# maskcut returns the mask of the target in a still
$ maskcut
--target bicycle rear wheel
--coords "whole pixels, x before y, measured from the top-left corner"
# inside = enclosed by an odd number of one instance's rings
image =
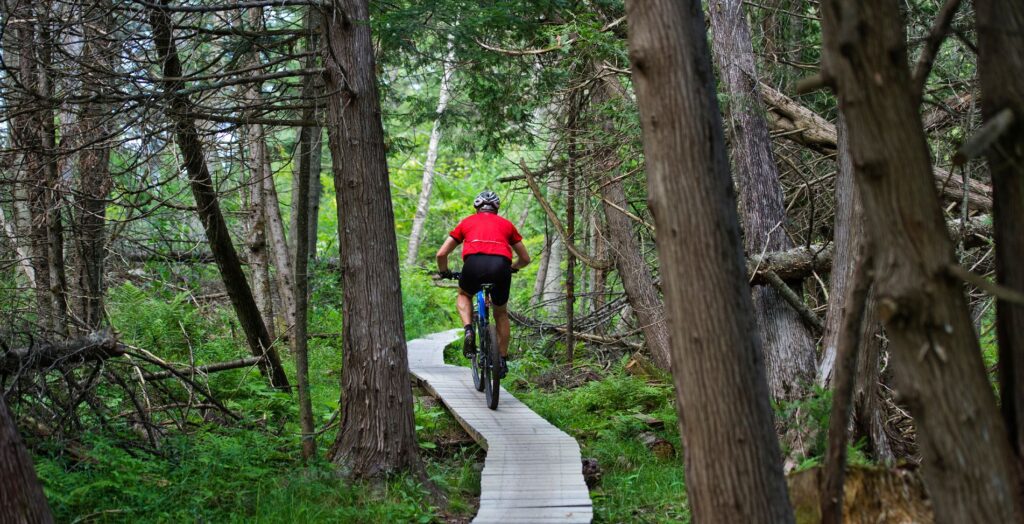
[[[498,346],[495,326],[492,324],[487,326],[485,337],[488,342],[486,350],[488,356],[485,377],[486,384],[485,385],[486,398],[488,406],[491,410],[496,410],[498,405],[500,388],[500,354]]]
[[[481,346],[473,355],[471,359],[471,366],[474,388],[478,391],[483,391],[484,389],[485,378],[483,375],[483,371],[486,366],[485,359],[482,358],[483,353],[483,349]]]

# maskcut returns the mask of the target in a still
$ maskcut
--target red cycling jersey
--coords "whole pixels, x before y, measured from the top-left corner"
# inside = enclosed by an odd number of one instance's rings
[[[514,225],[509,221],[493,212],[481,211],[462,220],[449,234],[456,241],[463,244],[462,251],[462,258],[475,254],[500,255],[512,260],[513,253],[510,246],[523,240],[521,236]]]

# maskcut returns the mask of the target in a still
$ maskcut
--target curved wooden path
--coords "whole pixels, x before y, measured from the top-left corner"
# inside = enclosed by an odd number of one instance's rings
[[[480,507],[473,523],[545,523],[549,522],[590,523],[593,515],[592,502],[582,474],[581,456],[578,444],[573,438],[552,425],[502,388],[498,410],[492,411],[485,406],[484,393],[474,390],[470,369],[463,367],[447,365],[443,363],[443,348],[460,336],[461,330],[451,330],[408,342],[410,369],[428,391],[442,402],[465,429],[487,452],[482,474]]]

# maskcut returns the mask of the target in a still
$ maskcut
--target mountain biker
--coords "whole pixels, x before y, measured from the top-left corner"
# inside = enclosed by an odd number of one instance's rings
[[[453,229],[437,253],[436,258],[440,277],[449,278],[453,275],[448,268],[448,256],[458,245],[462,244],[463,267],[459,281],[457,308],[465,330],[463,352],[469,358],[475,353],[475,338],[472,323],[472,296],[481,289],[481,284],[488,283],[493,284],[491,291],[491,303],[501,358],[501,377],[507,372],[506,360],[510,335],[510,323],[506,306],[509,296],[512,272],[530,264],[530,257],[515,226],[508,220],[499,216],[500,198],[494,191],[485,190],[476,197],[473,203],[476,213],[465,218]],[[517,258],[513,263],[513,251]]]

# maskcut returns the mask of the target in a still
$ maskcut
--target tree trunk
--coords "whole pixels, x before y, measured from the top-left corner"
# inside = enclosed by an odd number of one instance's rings
[[[830,296],[822,341],[822,357],[817,379],[819,386],[826,387],[831,385],[844,316],[851,313],[846,310],[847,298],[853,290],[850,285],[864,238],[863,223],[864,219],[859,196],[854,185],[854,168],[847,144],[845,124],[840,116],[837,126],[839,133],[839,168],[835,187],[836,201],[834,235],[834,257],[829,286]],[[876,458],[882,462],[890,464],[894,459],[884,428],[884,422],[879,401],[880,361],[881,346],[878,336],[880,328],[875,318],[875,302],[870,292],[864,304],[862,328],[858,338],[855,380],[852,389],[854,426],[856,431],[853,438],[867,437]]]
[[[447,107],[450,96],[450,83],[454,70],[455,62],[453,37],[449,35],[448,44],[448,52],[443,64],[443,72],[440,86],[436,116],[430,136],[422,180],[422,186],[411,230],[406,256],[405,265],[410,266],[415,264],[423,235],[426,218],[428,213],[441,132],[441,119]]]
[[[294,314],[295,310],[294,283],[294,278],[291,258],[292,254],[285,236],[283,222],[268,148],[264,146],[263,151],[264,155],[263,200],[267,227],[266,232],[276,272],[276,280],[280,300],[287,331],[295,324]]]
[[[84,148],[78,154],[78,185],[76,193],[77,254],[79,266],[77,273],[77,289],[81,306],[79,312],[80,319],[84,322],[86,331],[98,331],[103,324],[104,314],[106,239],[106,209],[113,181],[110,169],[111,146],[107,139],[111,132],[109,121],[111,110],[109,105],[92,102],[87,104],[78,123],[76,142]],[[109,92],[104,73],[114,73],[118,43],[109,31],[114,21],[108,16],[103,16],[100,22],[83,24],[84,39],[82,56],[91,67],[83,68],[89,90],[101,93]]]
[[[275,341],[275,311],[273,303],[269,258],[266,239],[266,222],[265,218],[266,208],[262,201],[264,193],[262,181],[265,176],[263,157],[264,141],[255,138],[253,131],[249,125],[247,141],[249,145],[249,179],[246,188],[248,192],[248,236],[246,245],[248,252],[247,262],[250,268],[253,294],[270,338]]]
[[[54,521],[40,483],[38,479],[30,456],[22,441],[12,416],[8,409],[2,394],[0,394],[0,495],[0,522],[16,524],[37,524],[50,523]]]
[[[319,209],[322,190],[320,175],[322,168],[321,158],[322,150],[322,128],[318,126],[313,126],[307,131],[304,126],[299,128],[299,134],[308,133],[311,141],[312,148],[309,158],[310,165],[307,169],[302,163],[301,155],[297,155],[293,173],[292,188],[293,199],[292,203],[293,211],[290,215],[289,235],[293,243],[297,243],[299,238],[307,238],[307,252],[311,261],[316,259]],[[299,233],[297,227],[297,216],[293,210],[299,205],[293,196],[297,194],[298,182],[301,173],[303,173],[310,169],[314,177],[310,180],[309,197],[307,216],[308,230],[303,234]],[[323,88],[322,82],[316,81],[309,86],[313,92]],[[304,102],[316,105],[318,99],[314,97]],[[313,112],[313,118],[319,117],[319,108]],[[307,77],[303,81],[308,81],[315,77]]]
[[[308,376],[308,342],[307,337],[308,321],[308,267],[310,259],[308,236],[311,204],[310,191],[313,178],[319,178],[319,163],[312,158],[317,152],[314,142],[319,140],[320,128],[303,125],[298,138],[299,153],[296,164],[304,168],[297,173],[297,191],[293,195],[294,204],[292,214],[295,218],[295,231],[299,233],[292,237],[296,247],[294,263],[295,275],[295,286],[293,295],[295,299],[295,321],[292,346],[296,364],[296,381],[298,390],[302,457],[308,460],[316,455],[315,431]],[[308,51],[319,51],[319,40],[314,36],[322,29],[319,11],[311,6],[307,12]],[[302,99],[311,102],[316,96],[312,79],[304,79]],[[303,120],[312,120],[315,116],[315,108],[309,107],[303,110]],[[306,60],[306,68],[316,67],[316,55],[310,55]]]
[[[545,235],[545,245],[542,250],[535,279],[533,293],[530,300],[530,307],[534,306],[542,299],[544,292],[551,252],[552,244],[552,240],[550,235]]]
[[[574,314],[575,310],[575,269],[576,259],[572,250],[566,250],[567,266],[565,280],[565,306],[566,328],[565,339],[567,363],[571,370],[574,361],[575,351]],[[578,159],[575,143],[570,143],[569,157],[570,161],[566,176],[567,181],[566,200],[566,243],[570,246],[575,246],[576,198],[576,186]],[[570,129],[575,127],[574,123],[570,123]]]
[[[216,260],[224,284],[250,348],[254,356],[264,357],[259,368],[275,388],[288,389],[288,381],[281,363],[244,274],[219,205],[217,192],[204,158],[203,149],[193,120],[188,115],[191,104],[183,90],[182,67],[173,37],[171,15],[159,6],[150,9],[150,21],[155,45],[165,78],[175,78],[164,82],[165,95],[169,115],[174,125],[174,134],[213,256]]]
[[[760,100],[754,53],[742,6],[742,0],[714,0],[710,8],[713,37],[714,55],[731,101],[728,120],[737,175],[745,249],[748,254],[787,250],[793,246],[785,230],[786,217],[782,189]],[[815,342],[796,310],[787,303],[778,290],[768,285],[755,285],[752,289],[754,305],[767,366],[768,382],[774,399],[799,399],[813,381],[815,368]],[[800,295],[800,281],[787,282]]]
[[[335,3],[335,11],[326,13],[324,59],[328,99],[328,132],[338,206],[343,297],[343,361],[340,432],[330,452],[330,458],[357,479],[420,468],[403,321],[399,266],[379,100],[367,0],[341,0]]]
[[[716,107],[714,78],[709,57],[701,3],[695,0],[652,0],[627,2],[630,55],[643,133],[651,208],[656,221],[656,237],[669,322],[672,332],[672,366],[685,459],[688,493],[695,521],[710,523],[792,522],[764,371],[764,364],[743,260],[739,225],[720,118]]]
[[[608,243],[603,228],[603,223],[596,209],[591,211],[590,224],[591,252],[596,260],[607,260],[609,255]],[[607,281],[607,269],[590,268],[590,312],[596,312],[606,305]],[[604,328],[603,324],[595,329],[595,333],[601,334]]]
[[[1024,5],[1018,0],[980,0],[976,2],[979,55],[979,75],[981,84],[983,117],[987,120],[1007,109],[1013,112],[1014,122],[990,148],[987,155],[992,177],[997,284],[1024,293],[1024,269],[1020,263],[1024,254],[1024,136]],[[998,300],[996,306],[996,328],[999,345],[1000,382],[1003,416],[1018,458],[1024,457],[1024,347],[1024,305]]]
[[[634,231],[634,222],[621,210],[630,209],[624,186],[617,169],[620,163],[612,144],[604,144],[597,160],[597,171],[603,174],[600,184],[600,191],[607,226],[610,249],[629,304],[644,335],[644,339],[655,364],[663,370],[669,370],[671,365],[669,329],[665,321],[665,308],[643,253],[642,246]],[[593,101],[596,106],[623,101],[622,88],[615,76],[605,74],[604,79],[593,88]],[[606,136],[612,137],[616,136],[613,122],[606,117],[598,116],[600,125]]]
[[[563,276],[562,261],[563,256],[566,250],[560,235],[556,234],[551,240],[548,257],[547,266],[545,273],[544,285],[540,301],[541,305],[547,310],[550,315],[558,315],[562,309],[559,303],[562,297],[561,293]]]
[[[906,42],[898,3],[891,0],[827,0],[822,2],[824,67],[837,92],[849,133],[849,145],[867,222],[866,229],[876,250],[876,296],[879,314],[885,326],[898,390],[917,424],[923,476],[940,522],[1017,522],[1021,516],[1018,477],[1009,440],[984,369],[960,283],[950,275],[956,261],[932,179],[930,156],[921,123],[905,52]]]

